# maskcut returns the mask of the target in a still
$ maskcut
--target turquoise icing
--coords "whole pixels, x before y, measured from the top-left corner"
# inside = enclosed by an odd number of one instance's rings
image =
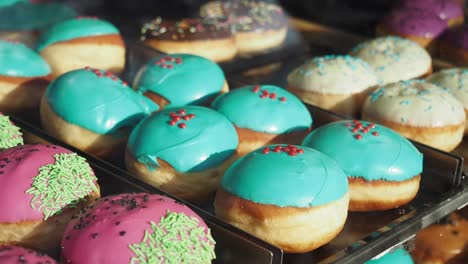
[[[75,11],[66,5],[59,3],[45,3],[35,4],[24,1],[19,1],[10,5],[1,6],[0,11],[0,30],[8,31],[25,30],[32,30],[41,29],[69,18],[75,17],[77,15]]]
[[[361,177],[368,181],[378,180],[397,181],[402,181],[407,180],[421,173],[423,157],[421,153],[407,140],[391,129],[375,124],[373,129],[368,126],[372,123],[361,121],[340,121],[326,125],[315,130],[308,135],[303,141],[303,145],[317,150],[324,153],[338,162],[348,176]],[[359,129],[355,122],[359,122],[363,127]],[[365,127],[369,127],[367,133],[362,132]]]
[[[94,36],[110,35],[115,34],[120,34],[118,30],[115,26],[110,23],[106,21],[94,18],[86,17],[77,17],[79,18],[70,19],[56,24],[44,33],[39,39],[37,43],[37,50],[40,51],[46,47],[50,45],[58,42],[70,40],[83,37]]]
[[[405,250],[401,248],[399,248],[392,252],[390,252],[377,259],[371,260],[366,262],[365,264],[412,264],[414,263],[409,253]]]
[[[8,76],[21,77],[30,77],[45,76],[50,74],[51,70],[49,66],[41,56],[31,49],[20,43],[5,41],[0,40],[0,75]]]
[[[286,145],[272,145],[260,148],[248,154],[235,162],[226,172],[221,180],[221,184],[224,190],[241,198],[258,203],[274,205],[282,207],[306,207],[323,205],[341,199],[348,191],[348,184],[347,177],[337,163],[325,155],[311,148],[295,146],[286,149]],[[291,151],[293,147],[297,148],[297,151]],[[266,148],[269,152],[265,155]]]
[[[8,6],[14,4],[18,2],[26,2],[26,0],[0,0],[0,8],[3,7]]]
[[[261,132],[276,134],[308,129],[312,124],[312,119],[309,112],[303,103],[297,97],[285,90],[279,87],[271,85],[263,85],[261,86],[248,86],[233,90],[226,94],[220,95],[212,104],[213,108],[223,114],[234,123],[235,126]]]
[[[120,128],[135,126],[139,121],[152,112],[158,110],[158,106],[148,99],[136,93],[117,77],[109,73],[100,70],[84,69],[69,72],[61,76],[52,82],[48,87],[45,95],[49,104],[56,114],[68,122],[85,128],[100,134],[116,134]]]
[[[128,149],[132,155],[140,162],[145,164],[150,170],[159,167],[158,158],[168,163],[176,170],[180,172],[200,172],[217,166],[233,155],[238,145],[238,140],[236,132],[232,124],[221,114],[208,108],[196,106],[187,106],[183,108],[167,108],[159,112],[154,113],[140,123],[132,132],[129,138],[128,145]]]
[[[199,56],[186,54],[172,54],[159,56],[151,60],[142,70],[136,80],[135,87],[139,92],[143,93],[150,91],[167,99],[170,103],[167,107],[173,107],[187,105],[201,104],[205,102],[219,94],[224,84],[225,80],[224,74],[221,68],[215,63],[205,58]]]

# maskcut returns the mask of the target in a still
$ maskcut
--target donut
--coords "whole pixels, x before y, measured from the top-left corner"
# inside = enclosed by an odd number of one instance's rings
[[[62,255],[63,263],[83,264],[94,263],[111,263],[115,264],[142,263],[210,263],[215,257],[214,247],[215,243],[208,228],[202,219],[188,207],[179,202],[167,197],[153,194],[141,193],[137,194],[123,194],[102,198],[91,205],[73,219],[67,226],[62,242]]]
[[[177,107],[186,105],[201,104],[206,104],[220,93],[225,92],[229,90],[223,71],[217,64],[205,58],[199,56],[186,54],[173,54],[171,55],[163,55],[155,57],[139,70],[134,81],[134,88],[140,93],[148,97],[156,103],[162,108],[167,107]]]
[[[86,68],[66,73],[53,81],[47,89],[41,101],[40,114],[42,126],[49,134],[66,143],[86,152],[99,156],[106,156],[122,147],[122,152],[130,131],[139,121],[152,112],[157,110],[158,106],[145,97],[136,93],[124,82],[110,72],[90,68]]]
[[[281,144],[262,147],[240,158],[227,170],[222,179],[214,201],[215,212],[217,216],[231,224],[265,241],[282,249],[286,252],[297,253],[307,252],[317,248],[331,241],[342,229],[346,219],[349,199],[348,190],[348,182],[343,171],[334,160],[311,148]]]
[[[451,151],[460,143],[463,137],[465,126],[465,114],[463,106],[457,99],[439,86],[420,80],[410,80],[390,84],[377,88],[368,95],[363,106],[362,113],[363,119],[375,122],[390,128],[410,139],[445,151]]]
[[[468,221],[456,213],[452,213],[448,218],[446,222],[432,225],[424,229],[416,234],[415,244],[415,248],[412,253],[413,258],[417,264],[426,264],[441,263],[458,264],[467,263],[468,259],[467,240],[468,242]]]
[[[200,10],[200,14],[203,19],[210,21],[215,24],[222,25],[229,25],[235,37],[235,41],[237,48],[238,54],[243,55],[255,54],[263,51],[281,46],[285,39],[287,32],[288,22],[283,10],[280,6],[274,4],[261,1],[241,0],[234,0],[230,1],[211,1],[202,6]]]
[[[48,256],[42,253],[36,252],[30,249],[22,248],[24,247],[5,245],[0,245],[0,263],[7,264],[19,264],[17,263],[26,264],[39,264],[37,263],[46,264],[58,264],[55,260]]]
[[[450,69],[447,69],[433,74],[428,77],[427,81],[435,84],[441,87],[445,88],[463,104],[465,111],[465,115],[468,116],[468,69],[460,68],[454,68]],[[465,127],[465,134],[468,134],[468,122],[466,122]]]
[[[125,63],[125,43],[117,28],[109,22],[93,17],[83,17],[79,16],[56,24],[43,33],[38,40],[36,47],[37,50],[51,66],[54,77],[57,77],[69,71],[82,68],[88,66],[112,72],[119,75],[123,70]]]
[[[125,161],[127,170],[135,176],[152,185],[188,201],[199,202],[203,200],[216,189],[222,174],[232,162],[238,145],[238,139],[235,128],[228,119],[221,114],[208,108],[197,106],[187,106],[176,108],[168,108],[152,114],[137,125],[130,135],[127,146]]]
[[[322,108],[328,110],[350,116],[356,116],[359,112],[364,98],[368,90],[378,85],[379,80],[373,69],[363,60],[346,55],[329,55],[321,57],[317,57],[306,62],[302,65],[292,71],[287,78],[287,88],[305,102]]]
[[[236,129],[239,139],[238,154],[244,155],[262,146],[276,143],[299,144],[301,141],[310,130],[312,123],[312,118],[308,110],[305,106],[297,97],[285,90],[277,86],[271,85],[252,85],[239,88],[217,97],[210,107],[226,116],[232,122]]]
[[[372,68],[380,80],[382,85],[403,80],[407,80],[422,77],[432,72],[432,62],[430,54],[423,48],[416,43],[410,40],[395,36],[388,36],[373,39],[359,44],[351,50],[350,55],[361,59],[367,62]]]
[[[57,248],[67,223],[75,213],[94,199],[99,197],[99,187],[96,182],[96,178],[90,166],[86,163],[85,159],[61,147],[52,145],[24,145],[7,149],[0,153],[0,209],[0,245],[13,244],[28,247],[39,250],[51,250]]]
[[[233,59],[237,51],[235,40],[230,28],[224,25],[215,23],[208,23],[208,20],[204,20],[197,18],[185,18],[181,20],[164,20],[160,17],[144,24],[141,30],[142,35],[141,38],[146,44],[155,49],[168,53],[185,53],[198,55],[217,62],[227,61]]]
[[[396,248],[398,249],[393,250],[378,258],[367,261],[365,264],[414,264],[414,262],[410,254],[405,249],[401,248]]]
[[[462,25],[448,30],[440,37],[439,46],[439,53],[442,58],[461,66],[468,66],[468,26]]]
[[[19,130],[21,129],[11,122],[9,117],[0,113],[0,151],[7,148],[14,147],[18,145],[23,145],[23,141],[22,132]]]
[[[432,52],[434,51],[436,46],[435,41],[443,32],[448,27],[447,22],[443,20],[436,14],[429,10],[414,8],[404,8],[406,9],[393,10],[388,16],[384,17],[377,27],[377,35],[381,36],[392,35],[403,37],[414,41],[423,47]]]
[[[40,99],[49,83],[51,71],[47,63],[35,52],[23,44],[13,41],[6,41],[0,40],[0,111],[8,113],[13,113],[18,114],[22,112],[27,112],[33,110],[39,106]]]
[[[363,121],[355,120],[351,121],[340,121],[331,123],[316,129],[305,138],[302,145],[318,150],[336,161],[348,177],[350,198],[349,211],[367,211],[386,210],[398,207],[408,203],[415,197],[418,191],[423,162],[423,156],[409,141],[397,133],[383,126]]]
[[[424,9],[432,12],[439,16],[439,18],[447,22],[448,26],[453,26],[463,24],[464,20],[464,14],[462,6],[461,6],[453,0],[403,0],[397,8],[415,8]]]
[[[76,12],[65,4],[53,2],[39,3],[32,3],[32,1],[20,0],[5,0],[0,5],[0,39],[17,40],[33,48],[38,37],[40,31],[54,24],[76,16]]]

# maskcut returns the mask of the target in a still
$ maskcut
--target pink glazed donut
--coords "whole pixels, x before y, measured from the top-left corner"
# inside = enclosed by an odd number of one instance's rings
[[[124,194],[103,198],[90,205],[70,222],[67,227],[62,242],[62,262],[67,263],[79,264],[96,263],[109,264],[136,263],[209,263],[215,258],[214,249],[215,243],[210,234],[210,230],[199,216],[186,206],[168,197],[143,193],[137,194]]]
[[[56,264],[56,261],[50,257],[46,255],[32,250],[17,246],[0,246],[0,263],[5,264],[16,264],[20,263],[29,264],[35,264],[39,263],[46,264]]]
[[[0,245],[11,244],[19,245],[45,251],[57,248],[59,244],[67,223],[75,213],[99,196],[99,190],[94,173],[85,159],[59,146],[47,145],[24,145],[7,149],[0,154]]]

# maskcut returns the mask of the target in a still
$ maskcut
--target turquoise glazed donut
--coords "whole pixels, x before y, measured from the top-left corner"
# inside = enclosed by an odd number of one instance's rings
[[[365,264],[413,264],[414,262],[410,255],[405,249],[401,248],[400,248],[393,251],[387,253],[381,257],[380,258],[371,260],[366,262]]]
[[[240,153],[245,154],[263,145],[275,142],[280,143],[300,143],[301,138],[301,134],[305,135],[309,130],[312,124],[312,118],[309,112],[303,103],[294,95],[282,88],[272,85],[252,85],[239,88],[231,91],[216,98],[212,104],[212,108],[223,114],[233,123],[237,130],[240,142]],[[258,135],[252,138],[252,134]]]
[[[95,136],[101,136],[123,143],[126,137],[127,131],[135,126],[139,121],[152,112],[158,110],[158,106],[143,96],[136,93],[123,81],[109,72],[95,69],[86,68],[79,70],[74,70],[63,75],[51,83],[46,92],[41,105],[41,118],[44,128],[58,138],[78,148],[88,150],[96,150],[91,146],[100,144],[92,142],[95,138],[76,134],[76,127],[79,127],[81,132]],[[81,139],[82,143],[78,143]]]
[[[0,110],[9,113],[20,113],[34,109],[38,106],[45,89],[49,83],[51,70],[49,66],[41,56],[23,44],[16,41],[6,41],[0,40]]]
[[[37,51],[47,60],[52,69],[55,78],[67,72],[74,70],[83,68],[87,66],[112,72],[119,75],[123,70],[125,63],[125,43],[118,29],[112,24],[96,17],[86,17],[80,16],[75,18],[66,20],[56,24],[43,33],[37,42],[36,47]]]
[[[214,62],[200,56],[185,54],[173,54],[169,55],[162,55],[153,59],[142,68],[135,79],[134,88],[152,99],[162,107],[175,107],[187,105],[192,105],[205,104],[221,92],[228,89],[222,69]]]
[[[366,210],[380,210],[394,208],[410,201],[416,195],[419,185],[419,175],[422,171],[423,156],[408,140],[392,130],[380,125],[363,121],[354,120],[352,121],[341,121],[332,123],[319,128],[310,133],[303,141],[303,145],[320,151],[337,161],[350,180],[350,193],[351,199],[350,210],[363,210],[365,201],[368,201]],[[404,193],[398,193],[398,197],[387,197],[386,192],[379,193],[378,184],[390,189],[404,190],[404,185],[412,186],[411,190]],[[367,187],[368,194],[359,188]]]
[[[293,145],[279,144],[281,145],[269,145],[258,149],[237,160],[226,172],[223,177],[215,201],[215,211],[218,216],[236,226],[272,244],[280,247],[288,252],[306,252],[318,247],[330,241],[341,229],[346,219],[348,204],[348,182],[345,174],[335,161],[322,153],[310,148]],[[325,216],[331,216],[328,220]]]
[[[219,179],[235,153],[238,143],[237,135],[233,126],[223,115],[206,107],[194,106],[185,106],[187,107],[170,108],[154,113],[145,119],[132,131],[127,144],[127,169],[145,181],[169,192],[187,199],[197,199],[214,190],[218,183]]]

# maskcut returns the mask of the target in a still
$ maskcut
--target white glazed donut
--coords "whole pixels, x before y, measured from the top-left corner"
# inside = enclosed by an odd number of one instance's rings
[[[447,89],[453,95],[464,105],[465,112],[468,116],[468,68],[455,68],[453,69],[444,70],[431,75],[427,80],[427,81],[435,84]],[[468,126],[465,126],[465,134],[468,134]]]
[[[354,115],[359,112],[363,98],[368,89],[378,85],[378,78],[375,73],[368,64],[360,59],[349,56],[332,55],[321,57],[317,57],[305,63],[291,72],[288,77],[288,89],[299,96],[304,101],[322,108],[348,115]]]
[[[465,126],[465,113],[462,104],[453,96],[444,89],[436,85],[420,80],[413,80],[394,83],[378,88],[368,95],[365,101],[362,112],[363,119],[370,120],[381,124],[391,128],[400,133],[406,137],[439,149],[447,151],[453,150],[462,140]]]
[[[388,36],[370,40],[362,43],[353,48],[349,55],[357,57],[367,62],[373,69],[383,84],[386,84],[403,80],[407,80],[420,77],[431,73],[432,69],[431,58],[428,52],[415,42],[400,37],[392,36]]]

